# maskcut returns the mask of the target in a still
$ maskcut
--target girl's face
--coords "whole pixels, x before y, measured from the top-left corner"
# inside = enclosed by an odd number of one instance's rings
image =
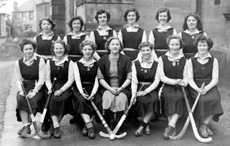
[[[116,54],[119,53],[120,49],[121,49],[120,42],[118,39],[113,39],[110,43],[108,48],[109,48],[112,54]]]
[[[158,19],[160,24],[166,24],[168,19],[168,17],[167,12],[163,12],[159,13]]]
[[[26,44],[25,46],[24,44],[23,51],[25,58],[29,59],[30,58],[34,55],[34,51],[35,51],[32,45],[33,44]]]
[[[187,25],[189,29],[192,29],[197,28],[197,19],[195,17],[191,16],[189,16],[187,20]]]
[[[56,57],[60,57],[64,56],[65,50],[64,46],[62,45],[64,44],[59,43],[55,43],[54,46],[54,53]]]
[[[197,45],[198,51],[198,53],[203,55],[207,53],[208,51],[208,45],[206,41],[199,41]]]
[[[107,23],[107,14],[105,13],[101,13],[103,14],[98,15],[98,21],[100,25],[106,25]]]
[[[178,39],[171,39],[169,43],[169,47],[170,53],[175,54],[179,53],[180,47],[180,40]]]
[[[75,20],[72,22],[72,25],[73,31],[77,32],[80,31],[81,27],[81,24],[79,19]]]
[[[151,57],[152,50],[151,50],[149,46],[144,46],[146,47],[142,47],[141,50],[141,51],[143,58],[147,59]]]
[[[47,20],[43,20],[41,26],[42,31],[46,32],[50,32],[52,27],[52,26]]]
[[[82,49],[83,56],[86,58],[88,58],[92,57],[94,52],[93,48],[89,45],[85,45]]]
[[[127,18],[128,23],[131,24],[135,23],[137,18],[136,13],[133,11],[132,11],[128,13]]]

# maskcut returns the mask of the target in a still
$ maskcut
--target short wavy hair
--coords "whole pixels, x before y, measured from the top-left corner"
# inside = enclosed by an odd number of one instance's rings
[[[49,18],[44,18],[40,20],[39,21],[39,26],[41,30],[42,30],[41,26],[43,21],[45,20],[49,22],[51,25],[51,29],[52,31],[55,27],[57,25]]]
[[[163,12],[167,12],[167,16],[168,16],[167,22],[169,22],[171,20],[171,16],[170,11],[168,8],[162,8],[158,9],[158,10],[156,14],[155,18],[159,23],[159,14]]]
[[[120,45],[121,49],[120,47],[119,53],[120,52],[123,50],[123,46],[121,42],[118,37],[112,37],[108,38],[105,44],[105,49],[109,50],[108,51],[109,54],[110,52],[109,46],[112,40],[117,39],[119,41]]]
[[[152,43],[145,41],[147,42],[141,42],[138,48],[139,48],[140,51],[143,47],[149,47],[152,51],[154,49],[154,45]]]
[[[183,41],[182,40],[179,36],[175,35],[170,35],[167,39],[167,43],[168,49],[170,49],[169,46],[170,41],[173,39],[175,39],[179,40],[180,45],[180,49],[183,48],[184,44],[183,46]]]
[[[65,55],[69,53],[70,49],[70,46],[67,44],[62,40],[58,39],[59,40],[54,41],[51,47],[51,51],[52,55],[56,56],[55,55],[54,50],[55,44],[58,44],[56,43],[61,44],[62,44],[65,50],[64,55],[65,53]]]
[[[107,18],[107,22],[109,22],[110,18],[110,13],[102,9],[98,11],[97,12],[95,16],[96,21],[99,23],[98,18],[98,16],[104,13],[106,14]]]
[[[124,15],[124,18],[127,23],[127,16],[129,13],[130,12],[135,12],[136,16],[136,22],[139,20],[140,16],[140,15],[137,9],[133,8],[128,8],[130,9],[127,9]]]
[[[72,17],[68,23],[68,25],[70,29],[70,31],[73,31],[73,29],[72,25],[73,21],[78,20],[79,20],[81,25],[80,30],[81,32],[84,25],[84,21],[82,17],[80,16],[75,16],[73,17]]]
[[[23,53],[24,46],[30,44],[31,44],[34,49],[34,53],[36,51],[37,47],[37,45],[34,41],[27,38],[23,38],[25,39],[22,39],[19,45],[20,48]]]
[[[187,14],[184,19],[183,26],[183,30],[187,30],[188,29],[187,20],[190,16],[194,17],[197,21],[197,29],[201,31],[203,31],[203,22],[202,24],[201,19],[198,13],[196,12],[191,12]]]
[[[92,47],[91,48],[93,49],[93,52],[95,52],[97,47],[95,43],[94,45],[94,42],[87,40],[85,40],[81,42],[79,46],[81,53],[82,51],[84,47],[84,46],[88,45]]]
[[[193,45],[194,43],[194,46],[198,47],[198,43],[201,42],[207,42],[208,48],[209,51],[213,46],[213,40],[210,38],[202,34],[198,34],[200,35],[197,35],[195,39]]]

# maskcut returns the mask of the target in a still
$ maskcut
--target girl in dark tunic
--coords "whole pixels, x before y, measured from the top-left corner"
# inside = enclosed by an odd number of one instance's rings
[[[116,124],[120,119],[123,114],[125,109],[126,109],[128,102],[128,98],[130,98],[131,97],[130,88],[129,86],[131,82],[131,60],[126,56],[120,53],[122,51],[122,47],[121,43],[117,37],[112,37],[107,40],[106,45],[107,50],[108,48],[109,54],[104,55],[99,61],[98,75],[99,83],[100,83],[102,87],[100,91],[102,95],[102,106],[105,113],[105,117],[110,126],[112,130]],[[113,117],[116,112],[116,118]]]
[[[180,38],[180,37],[172,35],[168,37],[167,42],[169,50],[167,53],[159,58],[159,68],[158,73],[162,82],[163,82],[163,87],[161,95],[162,99],[164,102],[163,108],[164,108],[165,115],[168,120],[168,126],[165,130],[163,134],[163,135],[165,139],[169,139],[169,135],[175,134],[175,130],[176,124],[183,111],[183,106],[184,98],[181,87],[179,86],[183,86],[183,87],[187,86],[188,81],[187,80],[187,70],[186,65],[187,67],[186,59],[183,54],[179,52],[182,47],[182,42]]]
[[[36,53],[47,59],[48,58],[52,58],[51,47],[53,42],[61,38],[52,32],[54,31],[52,31],[55,27],[56,26],[53,21],[49,18],[44,18],[39,21],[39,26],[41,30],[41,31],[38,35],[34,37],[34,40],[37,44],[37,48]]]
[[[27,97],[28,97],[34,114],[38,112],[42,112],[43,108],[43,103],[44,97],[43,99],[44,91],[40,89],[43,85],[45,80],[45,63],[43,59],[35,55],[36,48],[36,44],[30,40],[26,39],[23,39],[20,44],[20,48],[24,55],[24,57],[18,60],[15,65],[15,69],[17,85],[18,89],[17,97],[17,105],[16,109],[17,113],[17,119],[18,121],[22,121],[23,125],[23,129],[22,127],[18,132],[18,133],[21,137],[25,137],[31,132],[30,127],[31,123],[31,119],[29,119],[29,110],[25,97],[26,96],[23,92],[22,87],[22,83],[26,91]]]
[[[82,54],[79,47],[80,43],[85,40],[88,40],[89,38],[83,30],[84,22],[81,16],[75,16],[71,18],[68,24],[69,27],[71,32],[63,38],[63,41],[70,46],[70,52],[68,53],[70,58],[73,62],[75,62],[81,58],[82,58]]]
[[[131,103],[136,100],[136,108],[135,108],[139,116],[141,116],[143,119],[140,126],[135,132],[135,136],[140,136],[144,133],[149,135],[150,133],[150,128],[148,124],[148,123],[154,112],[154,106],[158,100],[158,93],[156,89],[160,81],[159,76],[156,74],[157,70],[158,62],[155,61],[152,55],[153,45],[147,42],[142,42],[139,47],[140,52],[142,53],[142,57],[138,60],[134,61],[132,68],[132,94]]]
[[[124,48],[123,50],[125,55],[127,55],[129,58],[130,56],[131,61],[137,58],[137,56],[139,52],[138,47],[140,43],[146,41],[146,33],[144,29],[140,28],[137,22],[139,20],[140,16],[138,11],[134,8],[131,8],[127,10],[124,15],[124,18],[127,23],[124,28],[119,31],[118,36],[118,37],[122,43]]]
[[[200,34],[196,38],[194,44],[198,49],[198,53],[196,53],[194,57],[190,58],[188,62],[188,74],[189,84],[190,86],[189,91],[191,98],[192,102],[194,102],[196,98],[198,93],[202,93],[194,113],[195,117],[196,117],[201,120],[200,130],[200,134],[204,137],[208,137],[209,135],[213,135],[213,131],[210,129],[209,124],[212,119],[217,122],[218,121],[220,116],[223,114],[223,110],[221,104],[220,94],[218,90],[217,86],[219,75],[219,73],[218,60],[212,56],[209,52],[213,45],[213,43],[211,39],[206,37],[206,36]],[[205,82],[205,86],[202,90],[201,88],[201,84]]]
[[[98,66],[97,62],[93,58],[94,51],[96,50],[96,46],[95,45],[92,41],[86,41],[88,40],[84,41],[80,44],[80,48],[83,54],[83,57],[78,61],[74,64],[75,86],[74,84],[73,93],[74,94],[73,101],[73,105],[74,111],[78,114],[80,114],[82,118],[85,123],[85,125],[82,131],[82,132],[84,136],[88,136],[91,140],[95,138],[95,134],[92,121],[93,121],[95,115],[95,111],[92,106],[89,100],[96,100],[99,98],[97,92],[99,85],[97,77],[97,72]]]
[[[197,52],[198,51],[196,45],[195,47],[193,43],[194,41],[196,36],[200,34],[207,36],[207,35],[203,30],[203,25],[201,21],[200,17],[197,12],[192,12],[185,16],[183,25],[183,29],[184,31],[178,34],[181,38],[183,42],[184,45],[182,50],[186,58],[188,59],[195,55]]]
[[[51,88],[54,78],[56,78],[56,80],[53,88],[54,92],[51,97],[49,105],[49,113],[50,113],[53,124],[54,129],[54,133],[53,133],[55,138],[60,138],[61,135],[60,130],[60,122],[63,116],[69,112],[68,110],[69,108],[70,102],[69,100],[71,96],[71,88],[70,88],[74,80],[73,67],[73,62],[68,58],[67,54],[69,50],[69,49],[66,45],[63,40],[56,40],[52,46],[52,52],[54,56],[53,58],[47,61],[46,66],[46,84],[48,91],[48,93],[51,93]]]
[[[95,52],[93,57],[98,61],[102,56],[108,53],[107,49],[105,48],[105,44],[106,40],[110,37],[115,37],[117,36],[116,31],[109,27],[108,24],[108,23],[110,19],[110,13],[102,9],[98,11],[97,12],[95,18],[99,25],[97,29],[92,31],[90,34],[90,40],[94,42],[96,44],[97,48],[96,52]]]

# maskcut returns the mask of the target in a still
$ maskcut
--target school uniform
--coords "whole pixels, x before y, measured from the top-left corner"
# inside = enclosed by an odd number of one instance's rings
[[[44,91],[41,89],[44,83],[45,79],[45,63],[43,59],[35,55],[31,58],[33,59],[28,60],[24,57],[18,60],[15,65],[15,69],[17,85],[18,91],[21,91],[22,91],[22,85],[21,87],[22,83],[25,89],[27,95],[30,90],[32,90],[36,93],[34,97],[29,99],[32,109],[35,115],[38,112],[42,112],[44,103]],[[27,111],[29,114],[29,110],[27,102],[24,96],[19,95],[19,92],[18,92],[16,98],[17,100],[16,114],[18,122],[19,121],[21,121],[21,118],[19,114],[19,110]]]
[[[60,62],[59,62],[54,58],[47,61],[46,68],[46,85],[48,89],[51,89],[52,83],[55,77],[56,79],[53,89],[53,93],[57,90],[62,90],[62,94],[60,96],[56,96],[53,94],[52,94],[49,105],[49,111],[51,116],[54,115],[63,115],[68,114],[71,103],[70,98],[72,94],[71,88],[70,88],[74,80],[73,69],[73,63],[66,55],[65,58]]]
[[[70,52],[68,54],[70,59],[74,62],[78,61],[77,60],[81,59],[83,55],[81,51],[80,50],[80,46],[79,46],[82,41],[87,40],[89,39],[87,35],[86,34],[86,33],[81,32],[80,34],[76,35],[71,32],[71,34],[70,32],[67,36],[66,35],[63,39],[64,42],[70,46]]]
[[[151,112],[155,112],[155,108],[158,100],[159,99],[157,90],[156,89],[160,81],[159,76],[156,74],[157,70],[158,62],[157,62],[152,58],[147,64],[143,63],[142,59],[137,60],[133,63],[132,70],[132,93],[135,93],[141,91],[146,91],[149,93],[144,96],[138,96],[135,108],[136,111],[139,116],[144,116],[146,113]],[[142,88],[141,90],[139,89]]]
[[[122,42],[124,50],[123,51],[131,60],[131,61],[137,58],[138,52],[139,54],[139,50],[138,48],[140,43],[146,41],[146,33],[144,29],[140,28],[138,24],[137,24],[133,26],[126,25],[126,26],[122,29],[119,31],[118,36],[119,40]]]
[[[196,89],[201,87],[202,83],[205,83],[205,89],[207,90],[207,94],[201,95],[198,103],[196,108],[194,112],[194,114],[197,118],[201,118],[205,116],[212,115],[214,115],[213,119],[214,121],[218,121],[220,116],[223,114],[223,110],[221,105],[221,101],[220,94],[217,87],[219,72],[218,62],[217,59],[212,56],[208,53],[207,57],[203,60],[199,57],[198,53],[188,61],[188,68],[189,84],[190,86],[189,91],[192,103],[193,102],[194,102],[198,94],[196,90]]]
[[[184,81],[187,86],[187,77],[186,79],[187,74],[187,70],[186,58],[181,54],[180,53],[178,57],[173,57],[167,52],[166,54],[160,57],[159,62],[159,72],[160,78],[163,83],[163,87],[161,95],[162,99],[164,103],[163,108],[165,116],[167,117],[174,114],[182,115],[184,103],[184,96],[181,88],[179,85],[175,85],[176,79],[180,79],[184,80]],[[187,94],[187,89],[186,92]]]
[[[154,49],[156,53],[158,58],[163,55],[168,51],[167,38],[172,35],[177,35],[177,34],[176,30],[169,25],[167,27],[163,28],[159,26],[158,26],[154,29],[151,31],[150,30],[149,38],[149,42],[153,44],[154,44]]]

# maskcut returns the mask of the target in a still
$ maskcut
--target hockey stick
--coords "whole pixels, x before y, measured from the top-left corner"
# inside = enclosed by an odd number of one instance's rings
[[[41,116],[40,119],[39,127],[41,127],[43,124],[47,111],[47,110],[49,103],[52,93],[53,89],[56,79],[57,78],[54,78],[51,89],[51,93],[49,94],[44,108]],[[45,134],[44,132],[39,131],[39,134],[41,138],[48,138],[52,135],[49,133]]]
[[[193,115],[191,111],[191,110],[187,97],[187,95],[186,95],[184,87],[182,85],[182,91],[184,95],[185,100],[187,109],[189,114],[189,116],[191,123],[194,135],[195,135],[196,139],[200,142],[205,143],[210,142],[212,141],[212,137],[204,138],[201,137],[198,132],[195,121],[193,117]]]
[[[170,134],[169,138],[172,140],[177,140],[182,138],[186,131],[188,127],[190,120],[189,116],[188,116],[184,125],[180,133],[176,136],[171,136]],[[201,94],[199,93],[197,96],[196,100],[195,101],[191,110],[192,114],[193,113],[199,100]],[[205,84],[204,82],[201,87],[203,89]]]
[[[121,138],[125,136],[125,135],[120,134],[122,135],[116,135],[112,134],[112,131],[108,125],[98,109],[92,99],[91,97],[90,101],[93,107],[101,121],[103,125],[109,134],[105,134],[104,132],[100,131],[99,134],[100,136],[108,138],[106,137],[108,137],[112,140],[116,138]],[[85,89],[84,88],[82,89],[86,92],[85,93],[89,95]]]
[[[125,112],[121,118],[113,131],[113,134],[116,134],[119,130],[126,118],[128,113],[131,108],[133,104],[133,102],[131,103],[130,104]],[[142,84],[138,92],[136,93],[140,92],[144,85],[145,84]],[[126,132],[122,133],[126,135],[127,133]],[[137,97],[136,95],[135,98]]]

